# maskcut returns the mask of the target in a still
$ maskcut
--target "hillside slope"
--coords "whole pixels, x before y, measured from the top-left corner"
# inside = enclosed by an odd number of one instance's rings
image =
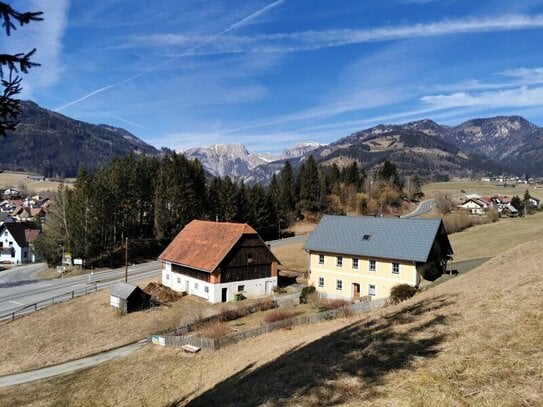
[[[157,150],[124,129],[103,125],[95,125],[75,120],[63,115],[42,108],[30,101],[22,101],[22,111],[16,131],[9,133],[7,137],[0,139],[0,169],[22,170],[37,173],[50,177],[75,177],[80,166],[84,167],[88,170],[93,170],[108,164],[113,158],[124,156],[130,153],[152,155],[158,154]]]
[[[417,295],[407,302],[357,317],[279,331],[245,341],[216,352],[204,352],[188,356],[177,350],[151,347],[125,358],[74,374],[2,390],[0,405],[47,405],[80,404],[109,405],[178,405],[205,406],[266,405],[270,406],[301,405],[307,406],[328,405],[378,406],[539,405],[543,402],[543,241],[527,242],[506,252],[467,274],[456,277]]]

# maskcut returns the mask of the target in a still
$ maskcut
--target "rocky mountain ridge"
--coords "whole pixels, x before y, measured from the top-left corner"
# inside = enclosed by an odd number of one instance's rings
[[[369,173],[387,159],[394,161],[404,173],[416,172],[429,179],[445,179],[451,176],[467,176],[506,173],[518,175],[543,176],[543,129],[519,116],[496,116],[498,117],[472,119],[455,126],[442,125],[427,119],[398,124],[382,124],[353,133],[327,145],[304,141],[278,154],[262,154],[250,152],[243,144],[217,145],[190,149],[182,152],[186,157],[199,159],[208,173],[214,176],[228,176],[251,183],[268,181],[274,173],[279,172],[287,159],[296,169],[311,154],[324,166],[333,164],[348,165],[355,159]],[[126,130],[106,125],[95,125],[82,122],[42,108],[26,100],[17,130],[0,141],[0,169],[24,170],[39,173],[49,177],[73,177],[81,166],[91,171],[109,163],[113,158],[129,154],[159,155],[172,150],[159,151]]]

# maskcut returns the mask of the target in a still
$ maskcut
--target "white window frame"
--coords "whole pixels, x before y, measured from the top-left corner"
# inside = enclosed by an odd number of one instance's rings
[[[368,295],[371,296],[376,296],[376,285],[372,284],[368,284]]]
[[[359,269],[359,259],[357,258],[352,258],[352,268],[355,269]]]
[[[323,265],[324,265],[325,259],[325,258],[324,254],[318,254],[318,264]]]
[[[400,263],[398,262],[392,262],[392,274],[397,275],[401,274],[400,273]]]
[[[368,262],[368,270],[371,272],[375,272],[376,270],[376,260],[370,259]]]
[[[338,267],[342,267],[343,265],[343,256],[336,256],[336,266]]]
[[[323,288],[325,283],[325,281],[324,277],[318,277],[318,286],[319,288]]]
[[[343,283],[341,279],[336,279],[336,290],[338,291],[342,291],[343,285]]]

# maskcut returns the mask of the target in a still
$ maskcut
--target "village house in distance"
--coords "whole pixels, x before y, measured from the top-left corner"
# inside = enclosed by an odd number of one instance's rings
[[[271,294],[273,287],[277,285],[277,271],[278,261],[254,229],[246,224],[193,220],[181,231],[159,257],[162,264],[162,284],[176,291],[194,295],[205,299],[211,303],[230,301],[242,297],[253,297]]]
[[[309,255],[309,284],[314,285],[317,291],[330,298],[354,300],[367,295],[376,298],[388,297],[393,286],[400,284],[407,284],[417,287],[422,278],[435,279],[446,270],[447,261],[452,259],[453,251],[441,219],[409,219],[374,217],[357,217],[324,215],[304,246]]]

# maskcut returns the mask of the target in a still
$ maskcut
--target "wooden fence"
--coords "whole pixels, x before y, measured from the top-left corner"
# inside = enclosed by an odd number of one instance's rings
[[[185,335],[194,329],[194,324],[185,324],[175,331],[176,334],[169,333],[161,335],[154,335],[149,338],[149,342],[162,346],[177,347],[181,347],[185,345],[190,345],[205,349],[209,349],[215,351],[226,346],[234,344],[246,339],[262,335],[278,329],[302,325],[312,324],[326,320],[331,320],[351,312],[356,313],[367,312],[371,310],[384,307],[387,303],[387,299],[382,299],[368,302],[360,302],[336,309],[309,315],[304,315],[285,320],[265,324],[260,327],[233,335],[218,339],[204,338],[193,335]]]
[[[70,299],[93,292],[97,292],[97,284],[95,283],[84,287],[80,289],[74,290],[67,292],[30,304],[18,309],[2,315],[0,315],[0,321],[8,319],[14,320],[15,318],[38,310],[57,303],[63,302]]]

